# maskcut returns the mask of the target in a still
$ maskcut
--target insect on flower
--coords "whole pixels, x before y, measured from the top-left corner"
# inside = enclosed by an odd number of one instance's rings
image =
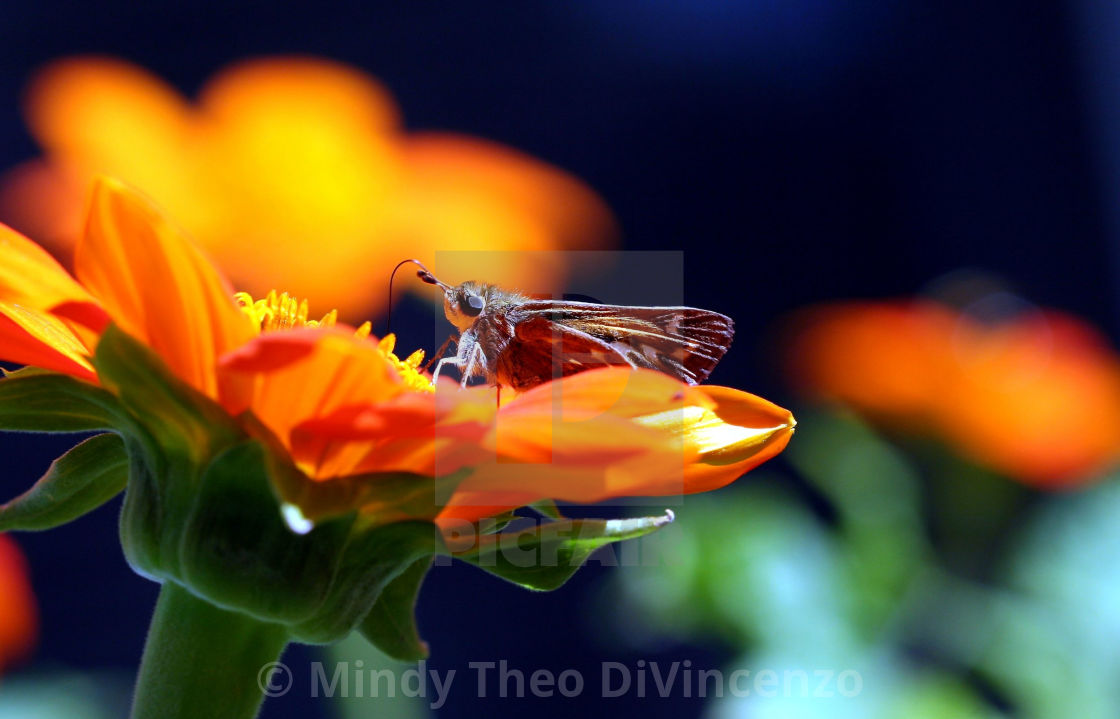
[[[405,260],[421,267],[417,274],[422,281],[438,286],[444,293],[444,315],[459,331],[457,355],[440,359],[433,374],[433,383],[447,364],[459,369],[463,388],[474,376],[481,376],[489,383],[524,391],[547,381],[597,367],[626,365],[657,370],[693,385],[705,380],[730,346],[734,332],[732,319],[716,312],[688,307],[638,307],[532,298],[482,282],[468,281],[454,287],[442,282],[416,260]]]

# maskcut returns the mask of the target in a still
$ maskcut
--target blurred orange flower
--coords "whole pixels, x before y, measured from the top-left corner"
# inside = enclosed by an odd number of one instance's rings
[[[934,432],[971,458],[1032,485],[1051,488],[1083,483],[1120,461],[1120,358],[1094,329],[1078,319],[1053,310],[1024,313],[994,325],[931,301],[840,303],[807,311],[795,322],[790,361],[794,383],[817,398],[845,404],[881,422]]]
[[[0,671],[27,656],[33,647],[37,637],[38,613],[35,598],[31,587],[26,560],[14,541],[7,534],[0,534]]]
[[[246,411],[267,428],[310,482],[360,474],[404,472],[437,477],[471,469],[443,516],[476,519],[546,498],[585,502],[632,495],[674,495],[718,488],[781,451],[793,431],[790,412],[748,393],[722,387],[691,387],[663,374],[619,368],[590,371],[542,385],[497,407],[490,388],[461,389],[449,379],[436,389],[418,368],[422,352],[398,359],[391,336],[375,343],[368,335],[368,325],[356,330],[335,324],[333,312],[317,322],[307,320],[307,305],[273,293],[260,302],[233,293],[224,278],[152,204],[119,182],[104,179],[95,185],[89,218],[75,254],[76,281],[33,242],[0,225],[0,359],[56,370],[92,382],[102,381],[91,360],[109,321],[153,350],[177,378],[215,402],[231,417],[244,421]],[[185,437],[192,451],[206,446],[206,437]]]
[[[0,218],[66,254],[80,235],[87,188],[95,174],[113,175],[146,192],[170,212],[212,255],[238,285],[259,296],[278,284],[300,296],[312,296],[350,316],[377,311],[385,299],[384,280],[395,263],[410,256],[430,262],[438,250],[539,250],[594,249],[610,243],[615,232],[609,212],[593,192],[568,174],[516,151],[475,138],[442,133],[404,131],[396,104],[383,85],[356,69],[316,58],[260,58],[229,67],[210,80],[193,104],[160,79],[131,64],[107,58],[81,57],[54,62],[33,79],[26,101],[27,122],[46,155],[11,171],[0,186]],[[449,271],[542,292],[559,290],[565,269],[560,263],[488,254],[472,260],[476,266],[456,266],[455,259],[442,263]]]

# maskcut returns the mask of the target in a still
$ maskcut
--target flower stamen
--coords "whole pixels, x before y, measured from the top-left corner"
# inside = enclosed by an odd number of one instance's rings
[[[318,320],[308,320],[309,306],[307,300],[299,300],[285,292],[279,294],[273,289],[266,297],[255,301],[248,292],[237,292],[234,296],[239,306],[257,325],[260,332],[313,327],[331,327],[337,323],[337,310],[333,310]]]
[[[319,327],[334,327],[337,323],[337,310],[333,310],[318,320],[308,320],[309,308],[307,300],[300,300],[286,293],[278,293],[272,289],[265,298],[256,301],[248,292],[236,292],[234,297],[240,309],[256,323],[259,332],[266,332]],[[425,355],[421,348],[402,360],[394,354],[396,338],[392,333],[379,340],[378,350],[396,370],[407,388],[413,391],[434,392],[430,378],[419,370]],[[370,337],[372,326],[367,320],[355,330],[355,336],[361,339]]]
[[[430,377],[421,372],[419,368],[425,356],[424,350],[420,349],[415,351],[402,361],[394,352],[396,339],[395,335],[390,333],[379,341],[378,348],[381,353],[394,367],[409,390],[429,393],[433,393],[436,389],[432,386]]]

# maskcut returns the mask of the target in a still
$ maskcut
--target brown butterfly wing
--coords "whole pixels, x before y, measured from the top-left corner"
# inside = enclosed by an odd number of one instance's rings
[[[550,379],[566,376],[597,367],[631,364],[610,345],[594,337],[542,317],[528,317],[515,324],[513,341],[509,342],[495,360],[495,372],[498,382],[521,391],[530,388]]]
[[[561,376],[597,366],[627,364],[633,367],[655,369],[692,384],[703,381],[727,351],[734,335],[733,320],[719,313],[688,307],[633,307],[539,300],[522,303],[508,315],[518,341],[510,345],[527,345],[520,352],[532,352],[531,369],[550,368],[557,363]],[[542,380],[553,375],[550,371]]]

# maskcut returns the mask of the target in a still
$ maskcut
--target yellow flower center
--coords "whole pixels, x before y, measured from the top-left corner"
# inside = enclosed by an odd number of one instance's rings
[[[260,332],[335,326],[337,322],[337,310],[333,310],[318,320],[308,320],[309,306],[307,300],[299,300],[285,292],[279,294],[273,289],[266,297],[255,301],[248,292],[237,292],[234,297],[242,311],[253,320]],[[378,341],[378,350],[396,370],[409,390],[423,392],[435,392],[431,379],[418,369],[426,356],[422,349],[412,353],[403,361],[394,354],[396,337],[392,333]],[[359,338],[369,337],[371,331],[371,323],[366,320],[354,333]]]
[[[255,322],[260,332],[303,328],[308,327],[331,327],[337,323],[337,310],[333,310],[318,320],[308,320],[309,308],[307,300],[299,300],[285,292],[279,294],[273,289],[265,298],[255,301],[248,292],[237,292],[234,297],[241,309]],[[363,324],[365,336],[369,334],[369,322]]]
[[[408,388],[413,391],[434,393],[435,389],[431,382],[431,378],[421,372],[419,368],[425,357],[425,353],[423,349],[416,350],[403,361],[398,358],[394,353],[396,338],[394,334],[388,334],[379,341],[378,349],[395,368]]]

